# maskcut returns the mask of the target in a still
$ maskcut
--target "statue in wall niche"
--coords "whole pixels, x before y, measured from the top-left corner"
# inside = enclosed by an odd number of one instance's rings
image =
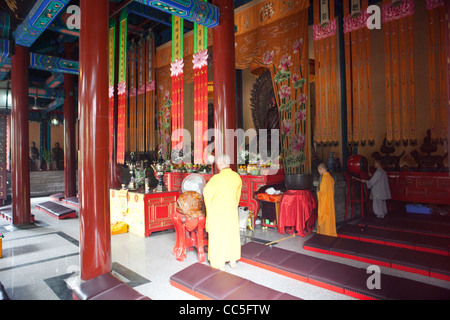
[[[432,168],[436,167],[436,170],[439,171],[445,167],[444,163],[444,159],[446,159],[448,155],[448,152],[443,155],[444,156],[438,155],[432,155],[432,153],[436,152],[438,148],[437,145],[432,142],[431,135],[431,129],[427,129],[427,134],[423,141],[423,143],[419,149],[426,155],[422,155],[416,150],[411,151],[410,155],[414,158],[418,165],[418,171],[424,168]]]
[[[386,138],[385,138],[379,152],[374,152],[372,153],[372,157],[376,160],[380,160],[382,164],[383,167],[390,169],[394,169],[395,171],[399,171],[400,169],[400,159],[405,155],[405,151],[404,151],[398,156],[392,155],[390,154],[395,153],[395,147],[387,145],[387,141]],[[384,155],[380,154],[382,153],[386,154]]]
[[[271,129],[280,129],[279,118],[279,112],[274,92],[271,73],[269,68],[258,77],[253,85],[253,88],[251,92],[250,103],[254,127],[259,137],[259,129],[267,129],[267,145],[271,147]]]
[[[270,70],[266,70],[256,79],[251,92],[250,103],[252,114],[253,122],[256,130],[263,129],[268,129],[270,134],[270,129],[279,129],[279,118],[272,81]]]

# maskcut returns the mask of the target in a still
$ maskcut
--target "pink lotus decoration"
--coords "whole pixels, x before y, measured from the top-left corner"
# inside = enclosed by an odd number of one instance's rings
[[[268,50],[263,56],[263,63],[267,65],[268,65],[273,63],[274,55],[274,51],[269,52]]]
[[[121,95],[126,93],[126,82],[123,82],[119,84],[118,87],[118,94]]]
[[[182,59],[178,59],[171,63],[171,76],[177,76],[181,74],[183,74],[184,62]]]
[[[203,50],[193,55],[193,68],[195,69],[199,69],[207,65],[209,63],[207,62],[208,56],[208,52],[207,50]]]

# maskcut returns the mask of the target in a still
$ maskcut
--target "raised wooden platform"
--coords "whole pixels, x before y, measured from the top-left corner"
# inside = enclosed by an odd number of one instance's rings
[[[450,177],[449,173],[439,172],[387,172],[392,199],[409,202],[429,203],[438,204],[450,204]]]
[[[53,170],[49,171],[30,171],[30,197],[42,197],[49,196],[55,194],[64,192],[64,170],[55,171],[57,170]],[[7,190],[7,195],[11,196],[11,183],[10,183]],[[11,172],[7,172],[7,177],[8,181],[11,182]],[[78,185],[78,178],[77,180],[77,187]]]

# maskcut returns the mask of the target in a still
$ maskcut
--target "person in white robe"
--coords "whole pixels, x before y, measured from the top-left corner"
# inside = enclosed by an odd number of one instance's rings
[[[372,200],[372,206],[374,214],[379,218],[384,218],[387,212],[386,200],[391,199],[391,195],[386,171],[382,167],[381,161],[375,159],[375,166],[376,170],[374,174],[370,180],[361,180],[365,182],[368,188],[371,189],[371,193],[370,197]]]

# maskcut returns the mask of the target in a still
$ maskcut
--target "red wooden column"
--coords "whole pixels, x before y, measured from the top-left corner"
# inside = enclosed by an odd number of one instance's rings
[[[447,21],[446,35],[446,39],[447,61],[447,143],[450,143],[450,126],[449,128],[450,120],[450,57],[450,5],[450,1],[445,1]],[[447,159],[448,163],[448,167],[450,167],[450,159]]]
[[[237,169],[236,147],[234,135],[226,137],[226,129],[236,130],[236,85],[235,81],[236,77],[235,68],[235,40],[234,5],[233,0],[213,0],[213,4],[219,8],[220,16],[219,26],[213,28],[213,43],[214,53],[213,57],[214,81],[214,128],[220,132],[221,136],[215,138],[215,150],[216,155],[226,152],[230,153],[230,149],[233,149],[234,159],[232,158],[233,165],[231,166],[233,170]]]
[[[110,212],[108,182],[109,178],[109,164],[108,111],[109,105],[108,58],[109,0],[80,0],[81,18],[79,68],[80,138],[79,175],[80,209],[80,257],[81,279],[85,281],[111,271],[111,245]]]
[[[11,88],[12,100],[11,123],[11,157],[12,189],[12,225],[17,226],[31,223],[30,196],[29,152],[29,123],[28,80],[29,58],[28,48],[16,45],[14,54],[11,63]]]
[[[76,75],[66,73],[64,76],[64,112],[64,166],[65,186],[65,198],[75,197],[77,193],[76,178],[76,164],[75,125],[75,87]],[[65,49],[66,57],[69,59],[73,59],[73,54],[70,43],[65,43]]]

